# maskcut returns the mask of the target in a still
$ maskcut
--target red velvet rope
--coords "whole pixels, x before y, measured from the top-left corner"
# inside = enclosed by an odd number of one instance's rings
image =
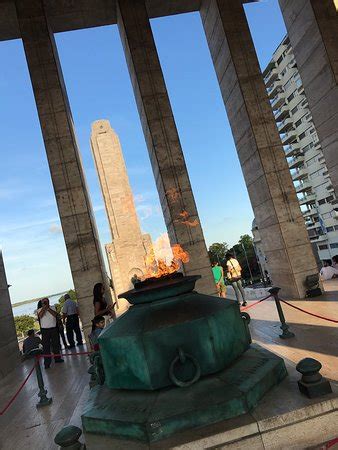
[[[291,307],[314,317],[329,321],[334,323],[338,323],[338,320],[332,319],[319,315],[312,313],[296,306],[295,306],[288,302],[284,300],[280,299],[280,301],[286,304]]]
[[[28,381],[35,369],[35,364],[31,369],[28,374],[24,380],[21,384],[19,388],[14,395],[0,412],[0,416],[4,415],[5,413],[13,403],[16,399]],[[54,357],[73,356],[84,355],[88,355],[93,352],[76,352],[78,353],[58,354],[39,354],[35,356],[37,360],[43,357]]]
[[[35,369],[35,365],[34,365],[24,380],[15,394],[6,405],[0,413],[0,416],[4,415],[5,413],[16,399],[32,374],[33,373]]]
[[[270,295],[257,301],[245,307],[241,308],[241,311],[245,311],[262,302],[272,296]]]
[[[326,450],[332,447],[336,444],[338,443],[338,437],[334,438],[336,439],[333,439],[326,443],[326,445],[321,449]]]

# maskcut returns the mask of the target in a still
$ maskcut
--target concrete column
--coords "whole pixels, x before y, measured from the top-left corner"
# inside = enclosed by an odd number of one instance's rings
[[[12,307],[10,300],[6,275],[1,248],[0,250],[0,308],[1,312],[0,317],[0,380],[5,377],[8,373],[12,371],[19,362],[19,353],[18,342],[14,322]]]
[[[263,250],[268,260],[269,271],[274,284],[282,287],[282,295],[295,298],[303,298],[305,293],[304,281],[306,276],[317,272],[317,268],[295,191],[265,87],[241,0],[202,0],[201,16],[220,87],[255,216],[257,224],[261,234]],[[229,186],[230,191],[237,186]]]
[[[177,130],[155,44],[144,0],[120,0],[117,9],[118,24],[139,112],[157,186],[169,236],[172,244],[178,243],[190,254],[190,262],[184,265],[185,275],[201,274],[203,277],[197,286],[198,291],[206,293],[215,293],[215,285],[210,267],[210,263],[203,234]]]
[[[106,277],[102,254],[77,142],[71,112],[55,42],[53,34],[49,26],[42,0],[33,0],[29,2],[22,0],[18,0],[16,4],[18,20],[35,98],[57,203],[74,283],[79,303],[81,320],[85,328],[89,327],[93,314],[92,292],[94,284],[98,282],[106,282]],[[110,295],[109,289],[105,290],[109,301]]]
[[[290,40],[297,63],[297,67],[301,76],[305,92],[319,139],[336,197],[338,198],[338,64],[338,14],[333,0],[309,0],[295,1],[279,0]]]

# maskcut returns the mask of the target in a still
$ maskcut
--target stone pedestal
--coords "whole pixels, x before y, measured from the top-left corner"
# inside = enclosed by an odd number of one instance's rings
[[[194,428],[234,417],[245,413],[254,408],[261,397],[272,387],[280,382],[287,374],[283,359],[257,346],[253,346],[238,359],[228,368],[214,375],[207,376],[188,388],[170,388],[157,391],[139,391],[111,390],[103,386],[97,386],[91,390],[88,403],[82,416],[82,420],[88,450],[98,450],[110,447],[123,448],[124,444],[131,448],[150,448],[151,444],[171,436],[180,431]]]

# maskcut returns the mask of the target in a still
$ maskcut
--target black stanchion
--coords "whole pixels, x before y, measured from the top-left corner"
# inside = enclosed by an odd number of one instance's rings
[[[52,403],[52,398],[48,398],[47,395],[47,391],[45,388],[40,364],[40,360],[39,355],[40,355],[44,352],[40,349],[34,349],[30,351],[28,355],[35,358],[36,370],[37,381],[39,389],[39,391],[38,395],[40,399],[36,406],[38,408],[49,405]]]
[[[295,337],[294,333],[289,331],[289,326],[287,325],[278,295],[280,288],[278,287],[273,287],[267,291],[271,294],[274,298],[278,314],[281,324],[280,328],[282,329],[282,334],[278,336],[282,339],[286,339],[290,338]]]

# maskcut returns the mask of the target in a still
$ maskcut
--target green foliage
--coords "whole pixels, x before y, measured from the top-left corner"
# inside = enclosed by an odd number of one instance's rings
[[[260,272],[254,248],[253,243],[253,239],[250,235],[247,234],[240,236],[238,243],[234,245],[231,251],[239,262],[242,268],[242,275],[244,279],[249,280],[251,279],[251,274],[254,279],[260,276]]]
[[[226,273],[226,258],[225,256],[228,251],[234,255],[234,256],[239,262],[242,268],[242,275],[244,279],[249,280],[251,279],[251,274],[254,279],[260,277],[260,272],[254,248],[253,243],[253,239],[250,235],[247,234],[240,236],[238,243],[234,245],[231,249],[228,248],[228,244],[224,242],[222,243],[213,243],[209,248],[209,255],[211,263],[218,262],[225,270]]]
[[[211,263],[218,262],[220,265],[225,266],[226,262],[226,257],[225,257],[228,250],[228,244],[225,242],[221,243],[213,243],[209,248],[209,256]]]
[[[58,302],[55,306],[57,312],[60,314],[63,306],[65,302],[65,297],[64,295],[60,297]],[[67,292],[71,299],[77,302],[77,299],[75,290],[72,289]]]
[[[17,334],[20,335],[26,335],[27,331],[31,329],[36,329],[38,328],[38,324],[35,318],[32,316],[26,314],[24,315],[16,316],[14,319]]]

